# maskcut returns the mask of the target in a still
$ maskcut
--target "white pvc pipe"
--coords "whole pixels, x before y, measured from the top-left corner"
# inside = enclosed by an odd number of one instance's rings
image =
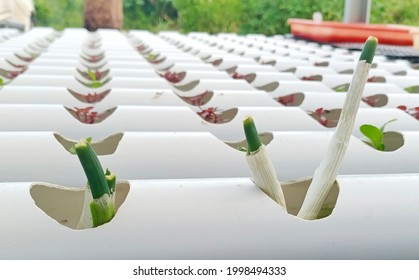
[[[125,132],[119,142],[113,142],[102,145],[100,155],[102,166],[107,167],[124,179],[171,179],[192,178],[245,177],[250,176],[244,153],[228,145],[221,139],[207,132]],[[83,172],[75,155],[69,154],[51,132],[2,132],[0,136],[0,152],[5,160],[0,163],[1,170],[0,181],[7,182],[35,181],[40,180],[72,186],[84,185]],[[311,176],[322,158],[333,132],[273,132],[273,140],[265,140],[268,153],[276,169],[279,180],[289,180],[295,178]],[[401,137],[392,139],[391,145],[402,146],[393,152],[383,152],[375,150],[353,135],[348,146],[348,153],[344,159],[341,174],[366,174],[411,173],[416,172],[419,161],[418,157],[411,156],[419,149],[419,132],[400,131]],[[61,136],[75,140],[93,135],[89,132],[77,137],[61,132]],[[112,134],[93,136],[94,143]],[[246,145],[235,140],[228,143],[236,147]]]
[[[338,176],[339,192],[336,206],[330,216],[320,220],[310,221],[301,220],[287,213],[246,178],[234,178],[179,180],[150,180],[130,181],[130,189],[126,199],[111,222],[97,228],[77,231],[60,224],[35,205],[33,197],[44,210],[53,204],[59,213],[49,213],[64,223],[77,211],[74,195],[67,194],[63,191],[54,194],[52,188],[38,186],[31,189],[31,183],[0,183],[2,210],[0,214],[1,229],[0,234],[0,259],[415,259],[419,258],[419,229],[417,219],[419,212],[417,181],[419,174],[406,175],[382,175]]]

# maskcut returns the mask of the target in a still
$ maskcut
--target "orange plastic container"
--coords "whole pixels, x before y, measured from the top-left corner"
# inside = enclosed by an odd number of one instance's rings
[[[294,36],[305,39],[326,43],[359,42],[363,43],[370,36],[376,36],[381,44],[385,44],[411,46],[413,45],[413,35],[410,29],[404,26],[373,24],[355,23],[346,23],[326,21],[319,22],[303,19],[296,19],[290,18],[288,22],[291,28],[291,32]]]

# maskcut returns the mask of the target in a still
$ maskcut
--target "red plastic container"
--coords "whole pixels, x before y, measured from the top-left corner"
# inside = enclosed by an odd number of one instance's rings
[[[385,44],[411,46],[413,45],[413,34],[411,33],[409,28],[403,26],[397,27],[393,25],[370,24],[356,23],[346,23],[326,21],[320,22],[316,22],[311,20],[301,19],[296,19],[290,18],[288,22],[291,28],[291,32],[294,36],[305,39],[326,43],[358,42],[363,43],[370,36],[374,36],[378,38],[380,44]]]

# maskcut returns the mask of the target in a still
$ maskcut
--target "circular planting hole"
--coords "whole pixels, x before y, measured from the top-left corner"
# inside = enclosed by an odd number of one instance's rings
[[[305,96],[303,93],[299,92],[298,93],[294,93],[282,96],[279,96],[273,99],[285,106],[291,106],[293,107],[300,106],[303,102],[305,98]]]
[[[307,111],[308,115],[310,116],[318,122],[325,127],[329,128],[333,128],[337,126],[340,116],[342,109],[334,109],[328,110],[323,108],[319,108],[314,111]]]
[[[85,188],[76,188],[68,187],[47,183],[33,183],[30,188],[30,194],[35,203],[35,205],[50,217],[62,225],[72,229],[77,229],[78,224],[81,216],[84,200]],[[129,182],[125,181],[118,181],[116,188],[115,200],[116,216],[118,210],[125,201],[128,195],[130,188]]]
[[[404,138],[402,134],[398,132],[390,131],[383,133],[383,140],[384,148],[381,152],[390,152],[395,151],[401,148],[404,144]],[[366,139],[361,139],[364,143],[374,149],[379,150],[374,147],[374,145],[367,141],[363,141]]]
[[[73,108],[69,108],[65,106],[63,107],[76,119],[82,123],[89,124],[96,124],[102,122],[116,111],[117,107],[114,107],[101,112],[95,111],[94,107],[90,106],[82,108],[75,107]]]
[[[287,212],[292,215],[297,216],[298,213],[302,205],[307,192],[310,185],[312,181],[312,178],[305,178],[286,182],[281,182],[282,189],[285,197]],[[339,185],[337,181],[334,181],[333,185],[331,188],[327,197],[317,218],[317,219],[321,219],[331,215],[335,207],[339,193]]]
[[[372,107],[382,107],[388,104],[388,96],[384,94],[375,94],[377,95],[373,95],[365,97],[362,98],[362,101]]]
[[[216,107],[210,107],[206,108],[200,108],[200,111],[197,112],[198,117],[199,116],[205,121],[209,123],[216,124],[221,124],[229,122],[234,119],[238,112],[238,108],[233,108],[225,110],[222,110]]]

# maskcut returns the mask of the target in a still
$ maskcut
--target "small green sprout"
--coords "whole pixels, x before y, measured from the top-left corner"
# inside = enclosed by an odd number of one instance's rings
[[[359,127],[362,134],[366,137],[368,138],[365,139],[361,141],[363,141],[374,148],[380,151],[384,151],[385,150],[384,139],[384,132],[386,125],[397,120],[398,119],[393,119],[387,122],[379,128],[373,125],[369,124],[365,124]]]
[[[94,88],[98,88],[102,86],[104,84],[102,83],[101,82],[97,80],[96,74],[92,71],[90,70],[92,69],[87,69],[87,73],[91,80],[92,80],[92,84],[91,82],[90,87]]]
[[[146,58],[148,61],[152,61],[156,60],[158,55],[157,54],[149,53]]]
[[[87,73],[91,80],[93,81],[97,81],[96,75],[91,69],[87,69]]]
[[[279,204],[286,208],[285,200],[282,188],[277,178],[276,172],[273,164],[269,157],[267,152],[260,138],[254,122],[252,116],[247,116],[243,121],[243,126],[247,143],[247,147],[246,158],[252,175],[252,179],[256,186],[257,186],[271,198]]]
[[[344,83],[346,84],[342,84],[335,87],[332,89],[335,90],[337,92],[344,92],[348,91],[350,84],[348,83]]]
[[[409,93],[419,93],[419,85],[415,85],[417,86],[411,86],[404,89],[406,91]]]
[[[3,80],[4,79],[0,78],[0,87],[3,86]]]

